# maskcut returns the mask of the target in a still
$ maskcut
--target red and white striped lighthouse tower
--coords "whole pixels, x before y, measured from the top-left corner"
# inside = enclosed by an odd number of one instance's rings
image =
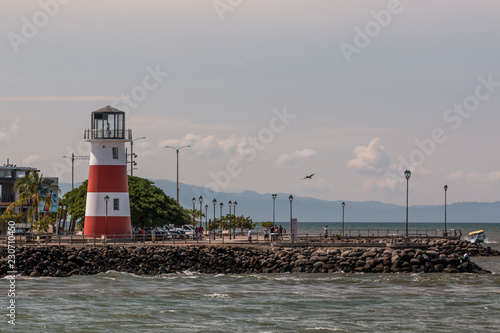
[[[131,141],[132,136],[131,129],[125,130],[125,112],[107,106],[91,113],[91,128],[85,131],[84,139],[91,143],[91,147],[86,208],[85,214],[84,235],[91,237],[99,237],[103,235],[119,237],[130,236],[132,232],[130,212],[127,171],[127,160],[125,143]]]

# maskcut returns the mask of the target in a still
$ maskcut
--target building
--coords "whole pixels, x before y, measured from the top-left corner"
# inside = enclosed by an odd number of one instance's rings
[[[99,237],[103,235],[121,237],[131,237],[132,232],[128,186],[126,149],[124,143],[132,141],[132,131],[125,128],[125,112],[107,106],[91,113],[91,128],[85,131],[84,139],[91,144],[88,184],[85,216],[84,235],[91,237]]]
[[[18,167],[12,164],[10,164],[8,160],[7,163],[0,167],[0,191],[1,195],[0,200],[0,214],[3,214],[7,208],[14,202],[18,200],[19,194],[14,189],[14,185],[17,179],[25,177],[29,174],[31,168],[36,172],[39,172],[39,170],[34,168],[24,167]]]

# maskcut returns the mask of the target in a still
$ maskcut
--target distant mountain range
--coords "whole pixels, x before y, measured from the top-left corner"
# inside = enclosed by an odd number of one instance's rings
[[[220,192],[215,194],[205,188],[179,183],[180,204],[189,209],[193,208],[192,197],[196,198],[195,208],[200,209],[199,196],[203,196],[203,211],[208,204],[208,218],[213,218],[214,210],[212,199],[216,199],[215,213],[216,217],[220,216],[220,202],[224,202],[223,215],[229,213],[229,200],[238,202],[236,209],[236,215],[250,216],[254,222],[272,221],[273,215],[273,200],[270,193],[262,194],[252,191],[246,191],[239,193]],[[406,222],[406,206],[388,204],[376,201],[346,201],[344,214],[345,222]],[[342,222],[342,201],[329,201],[306,197],[294,196],[292,207],[293,218],[297,218],[299,222]],[[485,223],[500,222],[500,202],[459,202],[447,205],[447,221],[451,223],[456,222],[480,222]],[[409,207],[409,222],[444,222],[444,205],[415,205]],[[290,203],[288,198],[290,194],[277,193],[275,216],[275,222],[285,222],[290,220]],[[150,179],[168,195],[175,199],[176,182],[164,179],[154,180]],[[65,183],[59,183],[63,193],[71,190],[71,184]]]

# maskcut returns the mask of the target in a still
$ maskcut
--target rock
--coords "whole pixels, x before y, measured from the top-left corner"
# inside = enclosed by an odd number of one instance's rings
[[[60,277],[78,274],[95,274],[111,270],[148,275],[166,274],[189,270],[206,274],[227,273],[225,274],[259,273],[263,272],[272,273],[297,272],[304,273],[330,273],[340,271],[348,273],[431,272],[460,272],[489,273],[473,263],[461,263],[462,254],[467,250],[472,257],[474,252],[478,255],[496,255],[498,251],[462,241],[452,243],[446,242],[434,242],[434,246],[426,249],[408,249],[391,250],[383,247],[367,248],[263,248],[249,248],[225,246],[209,246],[129,247],[119,246],[70,248],[64,247],[18,247],[17,253],[19,265],[18,270],[22,275],[35,276],[55,276]],[[0,275],[4,276],[8,270],[5,258],[0,258]],[[0,246],[0,251],[6,251],[6,247]]]
[[[420,260],[416,258],[411,258],[409,261],[410,264],[413,265],[420,265]]]
[[[435,268],[436,272],[442,272],[445,268],[446,267],[442,264],[440,263],[435,265],[434,266],[434,270]]]

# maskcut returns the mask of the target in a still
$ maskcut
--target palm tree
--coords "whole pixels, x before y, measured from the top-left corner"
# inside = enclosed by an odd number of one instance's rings
[[[51,194],[54,193],[60,194],[60,190],[58,185],[53,184],[51,179],[44,177],[41,173],[40,175],[32,169],[30,169],[29,174],[25,177],[17,179],[13,189],[19,193],[18,200],[11,204],[7,209],[9,211],[18,206],[22,206],[29,204],[28,217],[31,221],[40,219],[40,212],[39,208],[41,202],[44,202],[46,206],[51,207],[52,205],[52,198]]]

